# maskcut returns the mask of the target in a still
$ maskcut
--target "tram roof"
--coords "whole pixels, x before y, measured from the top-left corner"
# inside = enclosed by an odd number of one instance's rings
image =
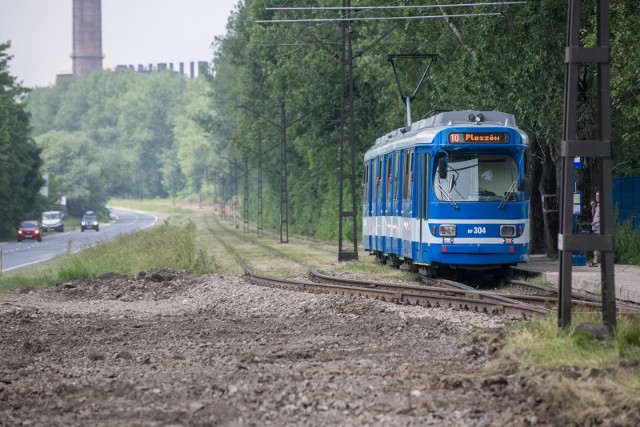
[[[449,128],[455,126],[504,126],[515,129],[518,129],[514,115],[498,111],[472,110],[459,110],[442,112],[421,120],[414,122],[409,126],[397,129],[377,139],[373,147],[367,151],[365,158],[375,157],[374,152],[378,155],[383,147],[391,146],[393,148],[400,148],[422,142],[430,142],[436,134],[445,128]],[[482,120],[476,121],[480,116]]]

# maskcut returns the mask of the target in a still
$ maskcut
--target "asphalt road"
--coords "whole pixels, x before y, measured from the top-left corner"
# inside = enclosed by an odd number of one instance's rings
[[[61,233],[55,232],[44,235],[41,242],[33,240],[25,240],[19,243],[15,241],[0,244],[1,267],[3,272],[17,269],[49,260],[59,255],[65,254],[69,251],[76,252],[88,247],[111,240],[121,235],[125,235],[150,226],[156,223],[158,218],[152,214],[115,208],[110,208],[112,222],[100,222],[99,232],[88,230],[81,232],[79,228]]]

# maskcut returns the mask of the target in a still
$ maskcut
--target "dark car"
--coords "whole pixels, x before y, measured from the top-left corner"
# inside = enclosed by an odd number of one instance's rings
[[[19,223],[17,234],[17,241],[20,242],[26,239],[42,241],[42,231],[39,222],[36,220],[26,220]]]
[[[99,222],[96,214],[92,211],[87,211],[83,216],[81,220],[81,231],[83,232],[87,229],[94,229],[97,233],[99,230]]]

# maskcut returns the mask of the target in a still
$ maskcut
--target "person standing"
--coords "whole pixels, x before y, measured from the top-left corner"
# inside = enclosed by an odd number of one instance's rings
[[[593,218],[591,223],[591,227],[594,234],[600,234],[600,210],[599,201],[600,195],[599,191],[596,191],[596,195],[595,206],[593,210]],[[594,251],[594,254],[591,266],[598,266],[598,258],[600,254],[600,251]]]

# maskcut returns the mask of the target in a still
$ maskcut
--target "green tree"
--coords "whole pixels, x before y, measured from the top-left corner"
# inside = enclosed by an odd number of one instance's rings
[[[614,138],[613,142],[614,156],[614,175],[619,176],[635,176],[640,175],[640,61],[640,45],[637,41],[637,36],[640,25],[640,3],[631,0],[611,2],[611,25],[612,29],[611,46],[612,65],[611,70],[612,110],[612,121]]]
[[[105,182],[102,177],[103,171],[95,144],[84,134],[80,132],[72,133],[61,131],[51,131],[37,138],[38,143],[43,147],[43,157],[49,177],[57,182],[58,191],[63,195],[67,195],[67,209],[72,216],[80,216],[87,210],[101,211],[108,199]]]
[[[198,93],[207,89],[196,79],[192,80],[167,72],[145,74],[128,71],[113,72],[105,70],[58,83],[55,87],[36,89],[29,98],[29,105],[34,117],[36,134],[44,148],[49,143],[65,145],[75,143],[67,142],[62,138],[39,138],[56,131],[62,131],[84,140],[92,150],[92,163],[87,165],[102,172],[102,186],[106,194],[127,197],[156,197],[175,196],[183,192],[188,184],[182,171],[179,157],[181,144],[198,144],[191,139],[203,139],[203,130],[194,125],[186,106],[207,100]],[[66,176],[73,168],[58,169],[53,177],[58,182],[70,183]],[[78,154],[76,146],[69,146],[67,151],[68,155]],[[178,131],[181,136],[180,142],[175,138]],[[47,163],[47,169],[58,167]],[[176,131],[176,124],[181,125],[181,130]],[[91,210],[100,210],[99,206]]]
[[[40,156],[40,150],[30,137],[30,117],[22,101],[27,91],[17,83],[15,78],[8,71],[9,62],[12,58],[7,52],[10,47],[10,43],[0,43],[0,235],[6,236],[12,234],[19,221],[28,217],[39,218],[39,212],[43,202],[43,198],[39,193],[45,183],[40,170],[42,163]]]
[[[173,153],[175,117],[184,107],[184,100],[182,96],[187,80],[181,76],[175,76],[169,73],[157,73],[146,76],[136,85],[123,94],[120,105],[119,136],[124,144],[132,147],[136,155],[136,173],[133,178],[137,188],[136,196],[141,198],[152,197],[165,197],[169,194],[162,184],[162,161],[177,161],[166,153]]]
[[[207,84],[205,79],[198,79],[189,83],[185,97],[191,101],[186,106],[184,112],[176,117],[174,130],[176,150],[173,157],[177,162],[166,161],[169,165],[169,172],[178,167],[184,177],[184,190],[191,194],[201,194],[203,186],[205,186],[210,173],[210,169],[215,157],[215,150],[209,136],[198,123],[208,118],[209,113],[208,97],[206,96]]]

